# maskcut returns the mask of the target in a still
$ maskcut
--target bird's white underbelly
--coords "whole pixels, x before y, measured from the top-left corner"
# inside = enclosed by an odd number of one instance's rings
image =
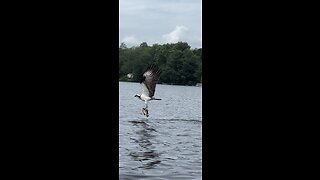
[[[143,93],[140,98],[145,101],[149,101],[151,98],[147,96],[146,97]]]

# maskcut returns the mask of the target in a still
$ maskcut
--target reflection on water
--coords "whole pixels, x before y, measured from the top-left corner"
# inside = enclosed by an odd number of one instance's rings
[[[161,162],[159,159],[160,155],[155,149],[151,141],[157,136],[153,133],[157,130],[153,128],[144,120],[139,120],[141,121],[130,121],[134,126],[134,127],[138,129],[134,132],[138,135],[136,139],[132,139],[137,143],[138,143],[140,147],[137,151],[133,151],[129,153],[129,157],[130,155],[134,161],[139,161],[143,164],[137,168],[150,169],[151,169]]]

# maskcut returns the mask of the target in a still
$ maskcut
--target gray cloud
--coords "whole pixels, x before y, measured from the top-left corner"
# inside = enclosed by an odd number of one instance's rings
[[[186,41],[193,48],[197,48],[202,47],[202,39],[201,30],[202,22],[201,0],[134,0],[120,0],[120,22],[119,43],[124,42],[128,45],[137,43],[146,42],[150,45],[156,43],[163,43],[181,41]]]

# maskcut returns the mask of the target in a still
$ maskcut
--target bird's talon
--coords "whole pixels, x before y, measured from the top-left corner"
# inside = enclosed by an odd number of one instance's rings
[[[146,108],[142,108],[143,115],[144,114],[147,118],[149,116],[148,111],[148,109]]]

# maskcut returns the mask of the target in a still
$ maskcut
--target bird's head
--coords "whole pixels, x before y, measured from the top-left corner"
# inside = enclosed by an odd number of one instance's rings
[[[140,96],[141,95],[137,94],[133,97],[137,97],[140,98]]]

